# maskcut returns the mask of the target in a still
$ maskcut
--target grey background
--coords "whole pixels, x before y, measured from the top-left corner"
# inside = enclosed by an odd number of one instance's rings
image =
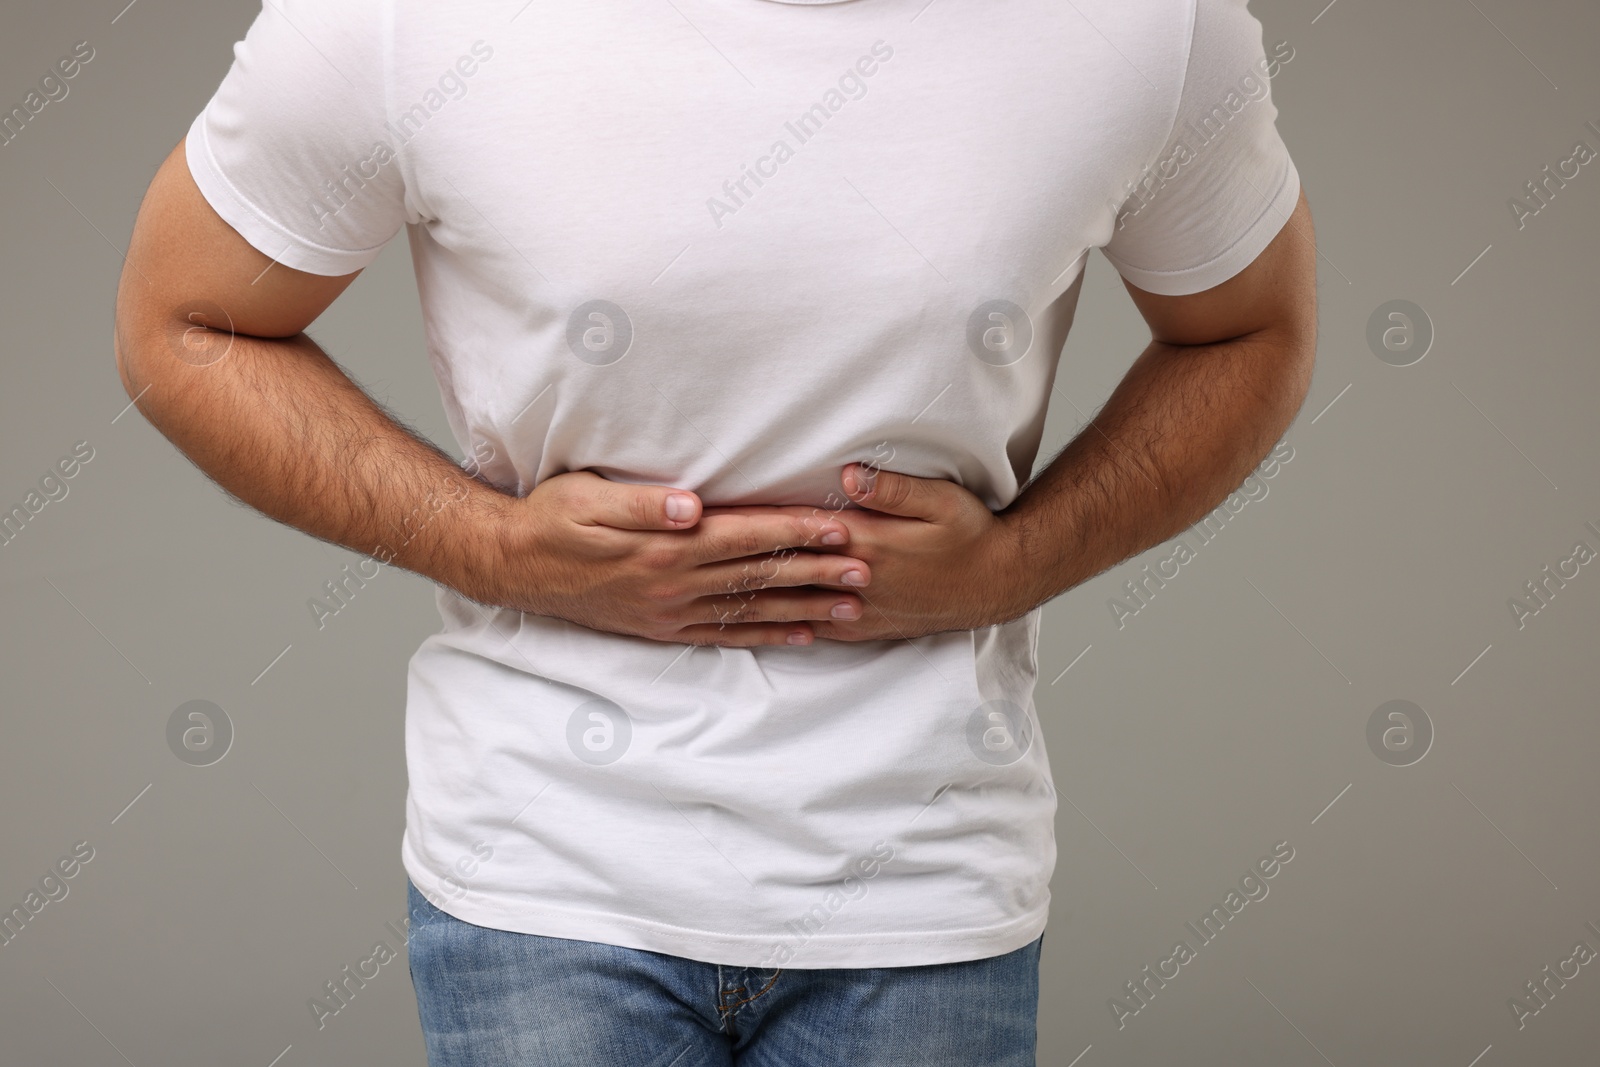
[[[1046,609],[1038,708],[1062,799],[1041,1005],[1041,1064],[1071,1064],[1563,1064],[1593,1060],[1600,1030],[1600,968],[1589,966],[1520,1031],[1506,1001],[1600,925],[1600,858],[1594,834],[1600,566],[1588,566],[1520,630],[1506,602],[1597,525],[1594,310],[1600,162],[1590,165],[1519,231],[1506,201],[1600,122],[1600,8],[1587,2],[1256,2],[1268,38],[1296,49],[1272,88],[1316,217],[1320,241],[1321,349],[1311,396],[1286,437],[1295,455],[1252,503],[1122,630],[1106,603],[1158,548],[1062,596]],[[0,99],[9,109],[73,42],[89,39],[97,56],[0,157],[5,372],[0,401],[0,499],[8,508],[81,439],[96,456],[0,555],[4,595],[0,751],[0,901],[9,907],[79,839],[95,857],[0,955],[0,1060],[22,1064],[423,1064],[415,1004],[402,958],[318,1032],[306,1002],[404,916],[402,705],[406,658],[437,625],[429,584],[388,570],[318,633],[305,601],[356,557],[232,505],[126,405],[111,359],[111,304],[132,219],[149,177],[219,81],[256,5],[68,2],[11,11],[0,44]],[[367,386],[435,440],[449,440],[424,354],[406,243],[397,240],[311,332]],[[1067,350],[1041,462],[1103,401],[1147,336],[1112,270],[1096,255]],[[1281,839],[1297,850],[1270,888],[1120,1031],[1108,1004]],[[193,698],[218,702],[238,733],[224,761],[199,769],[174,758],[164,734],[172,710]],[[1378,360],[1365,342],[1368,315],[1393,298],[1425,308],[1438,335],[1425,360],[1401,369]],[[1391,698],[1417,702],[1437,733],[1422,762],[1396,768],[1367,748],[1367,718]]]

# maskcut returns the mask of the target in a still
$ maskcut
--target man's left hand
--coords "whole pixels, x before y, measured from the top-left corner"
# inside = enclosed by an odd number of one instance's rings
[[[949,631],[979,629],[1019,616],[1031,608],[1016,527],[1011,520],[991,512],[978,497],[952,481],[912,476],[852,463],[843,469],[841,483],[847,497],[859,507],[827,513],[850,530],[848,548],[835,549],[817,543],[805,549],[819,552],[844,551],[870,565],[872,577],[867,587],[825,586],[861,598],[863,609],[858,619],[811,622],[816,638],[845,641],[896,640]],[[705,507],[705,514],[743,511],[743,507]]]

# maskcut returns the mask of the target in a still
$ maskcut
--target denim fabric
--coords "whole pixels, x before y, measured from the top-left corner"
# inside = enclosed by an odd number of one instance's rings
[[[431,1067],[1034,1067],[1040,939],[1009,954],[970,962],[895,968],[771,970],[718,965],[612,945],[496,930],[464,922],[434,907],[408,882],[411,921],[408,955]]]

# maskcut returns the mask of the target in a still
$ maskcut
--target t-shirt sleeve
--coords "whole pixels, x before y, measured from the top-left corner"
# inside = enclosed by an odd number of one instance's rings
[[[1242,0],[1196,0],[1192,35],[1180,99],[1170,135],[1161,152],[1136,179],[1133,191],[1120,207],[1112,237],[1101,251],[1130,284],[1160,295],[1187,295],[1217,286],[1247,267],[1281,230],[1298,201],[1299,175],[1277,130],[1269,83],[1295,55],[1286,42],[1264,48],[1261,25]]]
[[[323,275],[346,275],[369,265],[406,220],[404,182],[386,130],[384,4],[362,0],[263,0],[263,8],[234,50],[234,61],[217,90],[191,125],[186,140],[186,160],[198,188],[216,212],[255,248],[292,268]]]

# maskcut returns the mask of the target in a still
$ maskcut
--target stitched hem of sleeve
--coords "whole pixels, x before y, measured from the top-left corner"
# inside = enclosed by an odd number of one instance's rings
[[[193,121],[185,141],[185,158],[194,181],[214,211],[251,245],[275,261],[304,272],[327,276],[341,276],[361,270],[375,261],[387,241],[370,248],[355,250],[338,249],[309,242],[270,217],[236,189],[217,164],[209,143],[205,120],[207,111],[202,110]]]
[[[1141,289],[1157,295],[1175,296],[1190,295],[1212,288],[1232,278],[1250,264],[1284,228],[1298,200],[1301,181],[1292,159],[1286,158],[1284,173],[1277,190],[1259,216],[1228,249],[1202,264],[1176,271],[1156,271],[1135,267],[1119,261],[1102,248],[1102,253],[1126,280]]]

